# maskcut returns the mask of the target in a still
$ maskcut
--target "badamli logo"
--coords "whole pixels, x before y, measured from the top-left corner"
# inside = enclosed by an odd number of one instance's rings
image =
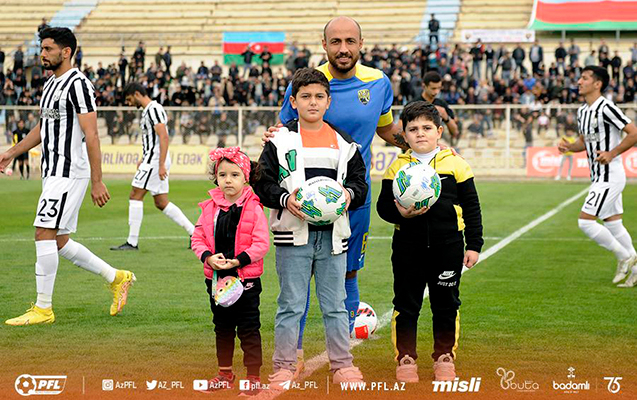
[[[15,389],[18,394],[22,396],[39,395],[56,395],[61,393],[64,389],[67,378],[67,376],[47,376],[49,375],[41,376],[23,374],[18,377],[15,382]]]
[[[588,381],[582,382],[574,382],[572,379],[575,378],[575,368],[569,366],[568,371],[567,378],[571,379],[567,382],[559,383],[553,380],[553,389],[561,391],[565,393],[578,393],[584,390],[590,390],[590,385]]]
[[[511,370],[509,371],[501,367],[496,370],[496,374],[501,377],[500,384],[501,388],[505,390],[515,390],[521,392],[534,392],[539,389],[539,383],[528,380],[520,381],[514,381],[515,376],[515,372]]]
[[[460,381],[459,378],[456,378],[452,381],[433,381],[433,392],[478,392],[480,388],[481,378],[479,377],[477,378],[473,377],[468,381]]]

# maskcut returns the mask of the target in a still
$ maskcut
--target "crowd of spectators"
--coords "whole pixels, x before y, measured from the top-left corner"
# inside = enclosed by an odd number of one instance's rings
[[[591,42],[586,56],[574,39],[566,47],[562,42],[554,51],[555,61],[545,65],[545,52],[538,40],[527,50],[518,44],[512,51],[503,46],[485,45],[479,41],[472,45],[439,43],[435,38],[436,44],[420,46],[413,50],[396,46],[366,48],[362,51],[360,62],[365,65],[381,69],[390,79],[394,93],[394,104],[401,105],[421,96],[423,75],[429,71],[437,71],[443,78],[442,89],[439,96],[452,106],[464,104],[522,104],[535,111],[551,105],[579,103],[577,81],[584,65],[601,65],[608,69],[612,77],[607,94],[617,103],[634,103],[636,90],[635,67],[637,60],[637,43],[632,47],[629,59],[625,61],[602,40],[596,50]],[[284,65],[270,66],[272,55],[265,47],[260,55],[264,61],[256,64],[256,55],[249,48],[242,54],[244,62],[225,67],[214,61],[211,65],[203,60],[197,69],[183,63],[174,64],[170,46],[149,57],[144,43],[140,42],[131,56],[127,58],[124,47],[117,63],[106,65],[100,62],[94,66],[83,63],[84,52],[79,46],[75,55],[75,64],[95,83],[97,106],[123,106],[122,87],[133,79],[147,87],[151,97],[165,106],[263,106],[280,107],[287,86],[296,68],[316,66],[307,47],[293,43],[288,46]],[[0,47],[0,105],[38,105],[47,74],[37,62],[25,72],[25,56],[21,46],[13,54],[13,68],[4,69],[5,55]],[[219,131],[237,121],[221,110],[210,117],[215,121],[209,121],[202,115],[184,114],[179,117],[181,126],[189,132],[202,134],[209,130]],[[117,121],[122,115],[109,118],[109,133],[118,134]],[[276,114],[266,112],[259,116],[261,125],[273,122]],[[477,133],[484,134],[485,128],[481,121],[471,121],[482,127]]]

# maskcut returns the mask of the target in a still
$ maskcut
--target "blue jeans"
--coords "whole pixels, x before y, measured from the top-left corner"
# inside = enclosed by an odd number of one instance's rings
[[[280,293],[277,300],[278,307],[275,319],[275,349],[273,357],[274,371],[282,369],[295,370],[297,344],[299,332],[299,323],[304,312],[306,304],[308,286],[313,273],[315,277],[316,290],[324,322],[327,351],[331,370],[351,367],[353,358],[349,350],[349,338],[348,315],[344,304],[345,296],[346,253],[332,256],[332,231],[309,231],[308,244],[301,246],[276,246],[276,266],[280,287]]]

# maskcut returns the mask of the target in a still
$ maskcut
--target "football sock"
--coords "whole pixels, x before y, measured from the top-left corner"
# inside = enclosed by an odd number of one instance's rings
[[[129,200],[129,234],[127,242],[133,246],[137,246],[138,244],[140,230],[143,218],[143,201],[133,200]]]
[[[177,206],[170,202],[162,211],[163,213],[176,223],[187,231],[189,235],[193,236],[192,235],[194,231],[194,226]]]
[[[350,279],[346,278],[345,283],[346,294],[347,296],[345,300],[345,306],[348,312],[349,320],[349,329],[350,335],[353,330],[356,316],[358,309],[360,300],[359,295],[359,291],[357,279],[357,276]]]
[[[23,164],[19,164],[19,168],[21,176],[22,177],[24,177],[24,166]]]
[[[620,244],[633,256],[637,254],[633,245],[631,236],[624,226],[621,219],[619,220],[611,221],[603,223],[605,226],[611,233]]]
[[[37,299],[35,305],[40,308],[50,308],[52,305],[52,297],[57,270],[59,262],[56,240],[44,240],[35,242],[36,248],[36,254],[37,260],[35,266],[36,283],[37,293]]]
[[[27,163],[26,165],[27,177],[28,180],[30,176],[30,167]]]
[[[301,355],[302,357],[303,342],[303,337],[310,305],[310,287],[311,287],[308,283],[308,289],[307,293],[306,306],[302,317],[300,321],[300,326],[298,339],[297,346],[297,355],[299,350],[301,351]]]
[[[117,270],[115,269],[95,255],[92,252],[82,245],[70,239],[63,248],[59,250],[59,255],[70,261],[77,266],[101,276],[108,282],[111,283],[114,281]]]
[[[618,260],[623,260],[631,256],[630,255],[629,251],[623,247],[605,226],[600,224],[593,220],[579,219],[578,224],[581,230],[591,239],[604,248],[614,253]]]

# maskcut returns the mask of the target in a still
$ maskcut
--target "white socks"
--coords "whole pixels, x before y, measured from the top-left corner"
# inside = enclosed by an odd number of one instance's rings
[[[633,256],[637,254],[633,245],[631,237],[629,233],[623,225],[621,218],[620,220],[616,220],[607,222],[604,222],[604,224],[611,233],[624,248],[627,249],[631,256]]]
[[[52,305],[52,297],[59,260],[56,240],[43,240],[35,242],[36,248],[36,254],[37,260],[35,266],[36,283],[37,293],[37,300],[35,305],[40,308],[50,308]]]
[[[579,228],[591,239],[604,248],[613,252],[619,261],[630,257],[631,255],[627,249],[615,238],[608,228],[600,224],[593,220],[579,219],[578,222]]]
[[[114,281],[116,273],[116,269],[115,269],[95,255],[92,252],[82,245],[69,239],[67,243],[63,248],[59,250],[59,255],[70,261],[77,266],[101,276],[108,282],[111,283]]]
[[[167,206],[161,211],[172,220],[187,231],[189,235],[193,236],[192,235],[194,231],[194,226],[183,213],[178,207],[171,202],[169,202]]]
[[[127,242],[133,246],[137,246],[138,244],[140,230],[143,218],[143,201],[133,200],[129,200],[129,225],[130,227]]]

